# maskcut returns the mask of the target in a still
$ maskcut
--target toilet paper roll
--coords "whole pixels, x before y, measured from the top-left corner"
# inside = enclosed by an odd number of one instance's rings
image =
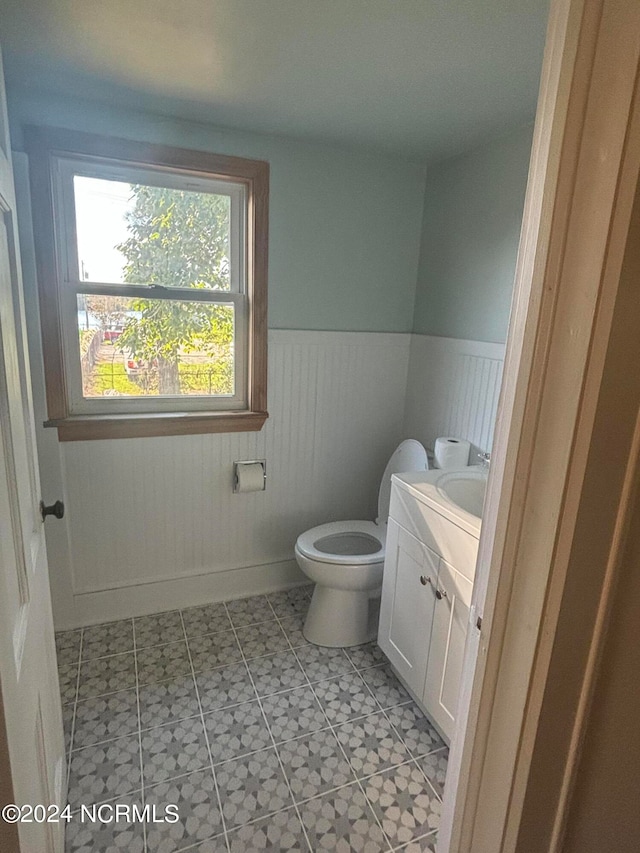
[[[467,467],[470,449],[470,442],[466,440],[453,437],[440,437],[436,439],[434,450],[434,457],[436,466],[442,469],[451,469]]]
[[[249,463],[236,463],[236,483],[234,491],[238,493],[253,492],[265,490],[265,472],[263,463],[259,462],[253,462]]]

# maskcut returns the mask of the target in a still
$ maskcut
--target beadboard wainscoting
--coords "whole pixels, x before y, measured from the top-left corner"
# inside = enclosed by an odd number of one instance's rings
[[[73,601],[62,604],[64,597],[56,594],[56,623],[63,628],[114,618],[274,590],[303,580],[292,558],[296,536],[312,525],[335,519],[375,517],[378,483],[388,457],[402,437],[404,402],[410,345],[409,334],[276,331],[269,332],[269,419],[261,432],[59,443],[63,473],[69,548],[69,566],[56,566],[51,579],[55,586],[58,573],[68,572]],[[234,494],[232,488],[233,461],[266,458],[267,487],[265,492]]]
[[[436,437],[449,435],[469,440],[472,445],[470,464],[476,461],[478,451],[491,451],[506,345],[500,344],[414,334],[411,341],[405,412],[404,433],[419,440],[428,448],[433,448]]]

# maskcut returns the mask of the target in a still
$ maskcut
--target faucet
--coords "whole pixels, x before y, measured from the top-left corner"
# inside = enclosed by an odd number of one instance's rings
[[[490,466],[491,452],[479,452],[478,456],[481,465],[483,469],[488,470]]]

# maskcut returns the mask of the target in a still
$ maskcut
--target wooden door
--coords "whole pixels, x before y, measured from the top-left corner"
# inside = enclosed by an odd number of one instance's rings
[[[44,531],[39,509],[40,496],[19,262],[14,191],[4,88],[0,72],[0,489],[0,679],[5,726],[0,738],[6,738],[9,768],[0,768],[5,782],[10,779],[15,804],[61,805],[66,796],[64,745]],[[20,853],[58,853],[63,847],[64,823],[34,821],[17,824]]]
[[[379,632],[379,645],[411,690],[418,696],[422,695],[426,670],[435,600],[434,592],[437,580],[438,556],[399,525],[393,519],[389,519],[388,525]]]

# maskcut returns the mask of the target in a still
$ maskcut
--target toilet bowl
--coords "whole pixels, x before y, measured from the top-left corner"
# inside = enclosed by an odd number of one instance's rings
[[[410,439],[402,442],[393,454],[386,467],[381,482],[378,499],[378,516],[376,520],[338,521],[320,525],[300,534],[295,545],[295,554],[299,567],[307,577],[316,584],[303,630],[305,638],[313,644],[330,647],[346,647],[362,644],[375,637],[377,628],[375,600],[379,599],[382,583],[392,474],[426,470],[428,466],[425,448],[417,441]]]

